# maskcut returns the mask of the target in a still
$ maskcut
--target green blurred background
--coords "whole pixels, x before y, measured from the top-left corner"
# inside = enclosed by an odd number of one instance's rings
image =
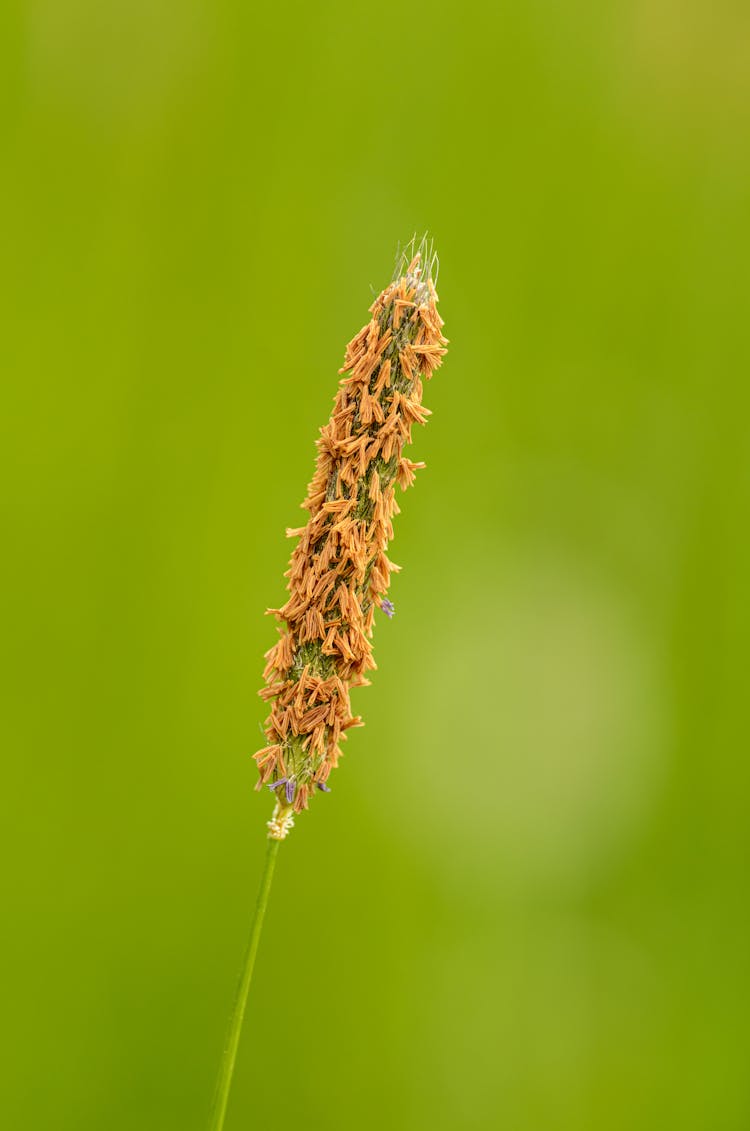
[[[377,623],[374,685],[355,700],[368,726],[352,735],[340,772],[282,848],[226,1128],[320,1128],[739,1131],[750,1127],[747,688],[748,602],[748,258],[750,227],[750,17],[746,4],[665,1],[404,6],[276,5],[254,13],[238,0],[39,0],[4,6],[0,18],[2,113],[2,520],[4,848],[3,1127],[71,1131],[203,1129],[263,856],[269,797],[253,793],[262,655],[275,636],[263,609],[281,603],[289,544],[346,345],[391,272],[397,242],[429,228],[441,250],[440,300],[452,351],[425,396],[435,414],[410,453],[428,462],[396,525],[395,620]]]

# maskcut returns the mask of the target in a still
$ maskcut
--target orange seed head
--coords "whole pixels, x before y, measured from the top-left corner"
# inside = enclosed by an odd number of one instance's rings
[[[259,694],[272,705],[265,726],[267,745],[254,755],[260,773],[256,789],[268,784],[278,798],[268,835],[283,840],[293,823],[293,814],[306,808],[316,788],[328,792],[327,779],[338,762],[348,729],[363,724],[350,707],[350,689],[367,684],[366,672],[374,668],[371,640],[376,606],[391,617],[394,608],[386,596],[391,571],[399,569],[386,556],[392,533],[396,483],[405,490],[423,465],[405,458],[402,451],[412,438],[412,424],[425,424],[429,411],[422,406],[423,379],[429,379],[447,351],[433,278],[435,258],[423,245],[411,258],[403,256],[394,280],[370,307],[371,319],[348,344],[332,415],[320,434],[315,472],[302,506],[310,512],[306,526],[286,532],[297,540],[287,573],[289,597],[283,608],[271,610],[279,622],[279,640],[266,654],[265,685]]]

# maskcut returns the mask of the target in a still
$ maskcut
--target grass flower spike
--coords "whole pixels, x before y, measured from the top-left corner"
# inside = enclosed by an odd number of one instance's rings
[[[408,488],[422,464],[408,459],[402,451],[412,438],[412,425],[425,423],[430,411],[422,406],[423,382],[439,366],[446,351],[433,276],[437,259],[424,242],[400,258],[394,280],[370,307],[371,319],[348,344],[331,420],[320,430],[316,470],[302,506],[310,512],[307,524],[286,534],[299,539],[287,570],[289,598],[283,608],[268,610],[279,620],[279,641],[266,653],[265,686],[259,694],[272,705],[265,727],[267,745],[254,755],[259,771],[258,789],[267,785],[277,798],[268,836],[282,840],[293,825],[294,814],[306,809],[316,791],[329,792],[328,777],[337,764],[348,729],[362,724],[350,706],[350,689],[368,684],[367,672],[375,667],[371,641],[376,608],[390,619],[396,610],[387,595],[391,571],[398,569],[386,555],[393,533],[392,518],[399,511],[394,488]]]
[[[394,566],[387,556],[394,514],[399,513],[394,490],[410,486],[420,465],[404,456],[404,447],[411,442],[413,424],[424,424],[430,412],[422,406],[423,383],[441,363],[447,344],[438,312],[435,285],[437,259],[424,240],[400,256],[394,279],[370,307],[371,319],[348,345],[331,420],[321,429],[315,473],[302,506],[310,513],[307,524],[286,534],[298,538],[287,573],[289,597],[282,608],[269,610],[278,620],[279,639],[266,654],[265,685],[260,694],[271,706],[265,726],[267,745],[254,755],[259,771],[258,789],[268,787],[276,801],[268,829],[266,859],[221,1062],[210,1120],[210,1131],[223,1131],[247,999],[280,843],[294,825],[294,818],[317,792],[330,793],[328,778],[341,756],[340,744],[361,720],[351,712],[350,690],[368,683],[367,672],[375,667],[371,642],[376,609],[392,619],[396,607],[386,595]]]

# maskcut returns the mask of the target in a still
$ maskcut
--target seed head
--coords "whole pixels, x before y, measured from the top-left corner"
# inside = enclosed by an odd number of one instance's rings
[[[400,510],[394,496],[396,483],[404,490],[414,481],[416,470],[424,466],[403,456],[403,447],[412,440],[412,425],[425,423],[430,411],[422,406],[423,383],[441,363],[447,343],[442,334],[433,275],[438,260],[424,242],[400,257],[395,279],[370,306],[371,319],[348,344],[331,419],[320,431],[316,469],[303,504],[310,516],[305,526],[287,531],[287,536],[299,538],[287,570],[289,598],[282,608],[269,610],[280,622],[278,642],[266,653],[265,686],[259,694],[273,706],[264,727],[268,744],[254,755],[260,775],[257,789],[267,783],[278,798],[268,835],[283,840],[292,824],[292,814],[306,808],[316,788],[327,793],[326,781],[341,755],[340,745],[350,728],[363,724],[350,706],[350,689],[370,683],[365,674],[374,667],[371,642],[376,606],[390,619],[395,607],[386,596],[391,572],[399,569],[385,554],[393,534],[392,517]]]

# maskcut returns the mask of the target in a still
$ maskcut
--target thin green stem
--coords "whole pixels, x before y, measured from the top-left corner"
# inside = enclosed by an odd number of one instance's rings
[[[253,920],[235,1000],[218,1078],[210,1124],[210,1131],[223,1131],[225,1117],[249,988],[251,980],[280,841],[269,837],[265,862]]]

